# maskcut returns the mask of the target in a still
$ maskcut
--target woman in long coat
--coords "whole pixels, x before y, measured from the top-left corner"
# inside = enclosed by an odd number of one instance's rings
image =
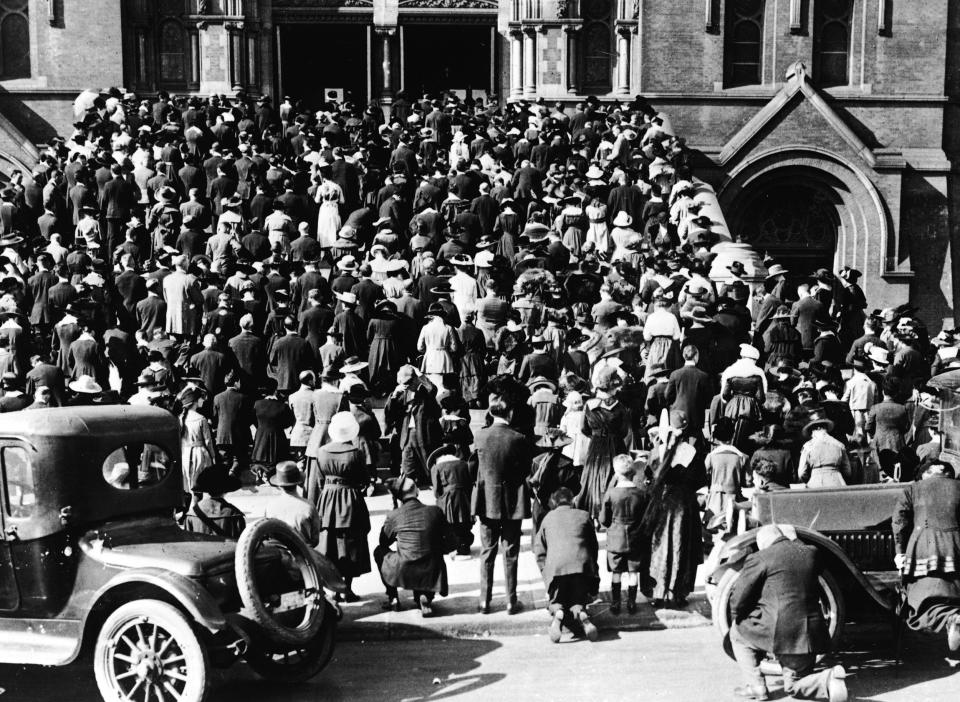
[[[693,437],[683,435],[687,428],[686,414],[675,410],[671,415],[671,428],[667,433],[662,459],[658,447],[653,451],[654,458],[650,463],[654,478],[649,501],[643,520],[643,530],[650,543],[650,562],[649,577],[644,594],[653,600],[652,604],[657,607],[662,603],[675,606],[683,606],[689,593],[693,591],[698,566],[703,560],[702,527],[696,491],[706,483],[706,478],[703,458],[695,452]]]
[[[429,321],[422,329],[419,336],[417,346],[418,351],[423,354],[423,359],[421,369],[439,389],[442,385],[442,376],[449,373],[453,373],[456,369],[455,361],[460,351],[460,342],[456,332],[451,326],[446,323],[444,310],[439,304],[433,303],[428,310],[427,317]]]
[[[465,402],[475,404],[482,400],[481,391],[486,384],[487,379],[486,362],[486,354],[487,350],[485,337],[482,331],[475,326],[476,312],[468,312],[459,330],[460,337],[463,348],[460,371],[461,394]]]
[[[184,492],[192,493],[197,476],[206,468],[215,464],[216,451],[208,418],[196,411],[200,398],[198,394],[192,391],[187,391],[180,397],[183,410],[181,416],[181,463],[182,467]]]
[[[320,376],[321,387],[314,392],[313,400],[314,414],[314,425],[305,450],[306,457],[315,461],[318,455],[319,448],[329,441],[328,430],[330,420],[336,413],[349,409],[345,393],[341,392],[337,385],[340,375],[339,371],[327,367]]]
[[[270,381],[265,393],[265,397],[257,401],[254,405],[255,422],[257,426],[251,456],[251,463],[260,467],[263,472],[272,474],[276,465],[280,461],[288,459],[290,454],[290,446],[285,430],[293,426],[295,422],[294,414],[288,405],[277,396],[275,381]]]
[[[329,430],[331,441],[319,449],[315,471],[311,471],[307,479],[307,498],[316,506],[320,516],[321,528],[317,550],[336,564],[346,583],[345,598],[347,602],[358,601],[358,596],[351,590],[352,579],[370,571],[371,567],[367,538],[370,527],[369,512],[363,496],[368,480],[363,451],[354,444],[359,434],[359,424],[350,412],[338,412],[331,420]]]
[[[392,390],[392,383],[397,371],[402,364],[401,349],[404,327],[403,320],[397,311],[396,305],[391,300],[380,300],[376,304],[373,316],[368,323],[367,338],[369,344],[368,369],[372,391],[385,394]]]
[[[603,498],[613,475],[613,457],[627,452],[633,443],[630,410],[615,396],[623,382],[614,368],[603,370],[595,383],[597,398],[589,400],[585,407],[582,431],[590,440],[581,480],[581,489],[576,498],[575,506],[588,512],[593,519],[597,521],[603,502]]]
[[[906,622],[912,629],[938,632],[947,629],[949,647],[953,651],[960,649],[960,483],[954,477],[954,467],[942,461],[933,461],[920,481],[907,485],[895,508],[892,523],[896,552],[895,562],[903,577],[906,593],[908,610]]]

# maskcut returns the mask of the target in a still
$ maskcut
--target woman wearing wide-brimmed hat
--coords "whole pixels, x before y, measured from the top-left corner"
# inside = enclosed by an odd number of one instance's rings
[[[623,379],[617,369],[611,367],[603,370],[594,380],[593,385],[597,397],[586,402],[582,431],[590,440],[581,481],[582,486],[576,500],[576,506],[589,512],[592,518],[596,520],[602,505],[602,499],[613,474],[613,456],[624,453],[633,445],[632,423],[630,410],[617,396],[623,384]]]
[[[359,600],[350,588],[353,578],[368,572],[371,568],[367,537],[370,527],[369,513],[363,495],[369,479],[363,453],[356,443],[361,427],[351,412],[336,413],[330,420],[329,430],[330,442],[319,448],[316,462],[308,473],[306,489],[308,500],[315,504],[320,515],[321,527],[317,550],[335,563],[346,581],[345,599],[349,602]]]
[[[803,434],[807,441],[802,448],[798,465],[798,476],[800,481],[806,483],[808,488],[845,486],[851,475],[851,466],[845,446],[830,435],[835,425],[822,411],[817,410],[810,414],[809,420],[803,428]]]
[[[767,356],[764,368],[768,373],[785,359],[796,363],[801,360],[802,345],[800,332],[793,326],[790,308],[781,304],[771,318],[771,323],[763,334],[764,350]]]
[[[181,430],[181,461],[184,493],[193,493],[196,477],[205,469],[214,465],[217,454],[212,435],[209,420],[198,412],[197,408],[201,399],[201,392],[191,389],[181,393],[179,398],[183,409],[180,416]]]

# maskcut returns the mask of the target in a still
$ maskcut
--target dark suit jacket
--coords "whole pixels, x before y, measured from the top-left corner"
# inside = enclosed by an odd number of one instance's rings
[[[685,365],[671,373],[667,386],[667,398],[673,409],[679,409],[687,412],[690,428],[702,429],[706,411],[709,406],[714,394],[714,386],[710,375],[695,366],[689,366]]]
[[[26,395],[32,398],[37,388],[41,386],[47,386],[51,391],[51,406],[63,406],[65,396],[65,380],[63,371],[56,365],[41,363],[30,370],[26,375]]]
[[[826,318],[826,311],[822,303],[811,295],[794,302],[791,312],[795,328],[800,332],[802,345],[805,350],[812,350],[817,334],[814,325],[815,320]]]
[[[533,549],[548,592],[553,578],[568,575],[584,575],[589,577],[593,586],[591,592],[596,593],[599,586],[598,547],[596,535],[589,512],[566,505],[561,505],[547,513],[533,542]]]
[[[447,593],[447,574],[444,559],[447,523],[440,508],[423,504],[415,498],[404,501],[402,505],[387,514],[380,535],[380,547],[375,553],[384,583],[389,586],[419,591],[438,592],[444,597]],[[392,543],[396,543],[396,551],[386,550]]]
[[[475,450],[470,459],[471,471],[477,475],[477,483],[474,489],[472,510],[477,517],[497,520],[521,520],[531,516],[529,487],[526,480],[530,472],[532,457],[529,439],[505,424],[498,423],[478,431],[475,438]]]
[[[238,368],[246,375],[247,379],[256,382],[263,380],[266,376],[266,353],[262,339],[251,333],[242,332],[228,341],[228,345],[233,353]]]
[[[32,304],[29,320],[31,324],[50,324],[56,321],[49,302],[49,290],[58,283],[58,278],[56,274],[50,271],[42,271],[35,274],[29,279],[27,285]]]
[[[299,387],[299,373],[310,368],[314,360],[314,353],[312,348],[306,340],[297,334],[289,333],[277,338],[270,352],[269,362],[271,375],[276,379],[280,390],[291,392]]]
[[[817,548],[782,537],[766,548],[748,556],[732,591],[730,603],[739,632],[748,643],[762,650],[776,654],[804,655],[828,651],[830,640],[829,633],[818,602],[818,577],[822,569]]]
[[[246,395],[232,388],[228,388],[214,397],[214,410],[217,424],[216,437],[216,445],[229,445],[241,450],[250,445],[251,439],[250,429],[253,422],[252,402]]]
[[[101,201],[101,208],[102,216],[109,218],[116,218],[126,221],[139,198],[138,188],[121,177],[113,178],[105,184]]]

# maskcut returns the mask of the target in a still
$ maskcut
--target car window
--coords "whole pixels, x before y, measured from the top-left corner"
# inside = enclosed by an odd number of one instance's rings
[[[2,461],[5,480],[5,508],[6,514],[15,519],[25,519],[34,515],[36,508],[36,497],[32,469],[27,452],[23,447],[8,446],[2,448]]]
[[[168,475],[172,468],[172,459],[161,447],[148,443],[132,443],[117,448],[106,457],[103,464],[103,476],[105,481],[114,487],[125,490],[143,488],[158,484]]]

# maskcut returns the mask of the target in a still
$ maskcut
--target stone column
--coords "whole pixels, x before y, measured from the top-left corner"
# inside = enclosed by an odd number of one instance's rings
[[[382,55],[381,68],[381,94],[380,101],[386,118],[389,118],[394,93],[393,88],[392,63],[392,38],[396,33],[396,27],[376,27],[376,32],[381,40],[381,51]]]
[[[510,90],[509,99],[512,101],[520,100],[523,96],[523,33],[519,30],[511,30],[509,34],[510,38],[510,57],[511,61],[510,80]]]
[[[616,91],[618,95],[625,96],[629,95],[630,89],[630,28],[627,26],[621,26],[617,28],[617,82]]]
[[[527,98],[535,98],[537,89],[536,34],[536,28],[527,26],[524,30],[523,50],[524,60],[523,74],[524,84],[524,93]]]
[[[578,93],[578,62],[579,58],[577,53],[578,33],[580,27],[572,25],[566,25],[564,28],[567,38],[566,47],[566,73],[567,91],[570,93]]]
[[[244,72],[245,66],[244,62],[243,29],[241,24],[231,22],[224,25],[228,33],[229,47],[229,78],[232,91],[236,92],[245,89]]]

